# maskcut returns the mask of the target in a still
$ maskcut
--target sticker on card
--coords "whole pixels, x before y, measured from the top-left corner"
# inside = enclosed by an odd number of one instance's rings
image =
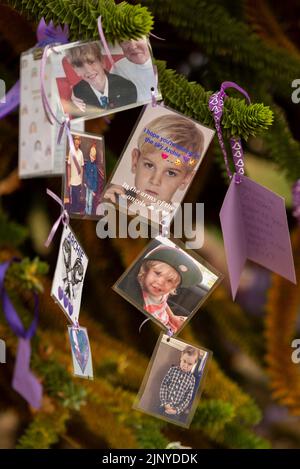
[[[143,111],[136,126],[131,135],[119,161],[104,191],[103,198],[103,204],[109,203],[114,204],[119,210],[132,215],[139,215],[146,222],[156,226],[162,226],[171,222],[198,170],[210,143],[214,135],[215,131],[173,110],[161,105],[154,106],[148,105]],[[99,205],[98,214],[104,208]]]
[[[145,37],[135,40],[125,41],[108,46],[113,65],[100,41],[86,42],[79,41],[55,47],[55,53],[51,54],[56,72],[54,79],[59,99],[60,106],[63,112],[69,115],[74,119],[91,119],[138,106],[152,101],[153,93],[157,100],[162,98],[157,86],[157,80],[156,71],[153,65],[151,48],[149,40]]]
[[[146,248],[114,285],[113,289],[159,325],[166,331],[170,331],[173,334],[178,334],[220,282],[223,276],[199,256],[192,251],[188,254],[181,243],[161,236],[158,236],[150,242]]]
[[[296,279],[284,198],[246,177],[242,176],[241,181],[238,185],[233,176],[220,212],[220,217],[224,241],[231,286],[232,295],[235,299],[241,274],[247,259],[257,263],[296,284]]]
[[[74,155],[70,150],[68,140],[67,143],[65,170],[65,175],[63,183],[63,197],[65,209],[71,217],[95,219],[100,217],[96,215],[96,208],[99,203],[105,183],[105,168],[104,145],[104,140],[102,136],[97,136],[92,134],[76,132],[71,132],[71,137],[73,140],[75,151]]]
[[[202,391],[212,352],[202,347],[192,345],[184,341],[170,337],[162,333],[158,340],[138,394],[134,404],[133,408],[162,419],[174,424],[188,428],[191,422],[197,407]]]
[[[81,302],[82,290],[86,271],[88,263],[88,259],[76,237],[68,225],[64,225],[60,246],[55,273],[52,284],[51,295],[55,300],[64,312],[69,320],[74,324],[78,323]]]
[[[93,379],[93,374],[92,359],[90,345],[88,336],[86,328],[78,326],[68,326],[68,331],[71,349],[72,354],[74,375],[77,376],[86,378]]]

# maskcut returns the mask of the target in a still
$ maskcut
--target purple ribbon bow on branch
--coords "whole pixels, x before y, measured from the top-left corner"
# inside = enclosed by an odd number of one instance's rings
[[[47,25],[43,17],[39,23],[37,29],[37,39],[38,41],[35,47],[44,47],[47,45],[55,43],[60,43],[64,44],[68,42],[69,32],[68,25],[64,25],[64,27],[59,26],[55,27],[52,21]],[[20,102],[20,80],[18,80],[12,88],[6,94],[4,102],[0,104],[0,120],[18,107]]]
[[[21,320],[12,303],[5,289],[4,282],[7,270],[12,262],[19,262],[18,259],[13,258],[12,260],[0,264],[0,297],[5,317],[12,330],[19,339],[15,365],[14,370],[12,384],[13,389],[19,393],[31,406],[38,409],[41,405],[42,397],[42,385],[30,370],[30,361],[31,351],[30,340],[35,333],[37,327],[38,317],[38,295],[34,292],[34,318],[31,324],[27,330],[24,327]]]

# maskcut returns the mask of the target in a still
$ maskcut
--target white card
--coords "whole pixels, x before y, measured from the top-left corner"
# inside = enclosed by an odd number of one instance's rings
[[[72,323],[76,325],[78,321],[80,310],[82,291],[85,275],[88,263],[88,259],[86,255],[69,226],[65,225],[63,230],[57,262],[56,268],[52,284],[51,295],[61,308]]]

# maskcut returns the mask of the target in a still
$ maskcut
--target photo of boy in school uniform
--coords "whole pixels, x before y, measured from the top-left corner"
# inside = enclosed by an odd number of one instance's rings
[[[71,48],[66,50],[66,57],[76,73],[81,79],[77,84],[73,86],[72,95],[72,101],[75,106],[71,113],[75,115],[86,115],[98,112],[102,109],[115,109],[137,102],[137,91],[135,86],[131,81],[119,76],[106,71],[103,64],[103,59],[99,44],[96,41]]]

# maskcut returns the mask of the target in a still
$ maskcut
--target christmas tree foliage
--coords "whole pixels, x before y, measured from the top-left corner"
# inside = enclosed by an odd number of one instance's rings
[[[72,227],[90,259],[83,294],[80,324],[88,329],[94,365],[94,381],[85,381],[73,376],[65,316],[49,296],[59,243],[58,234],[48,250],[43,245],[59,208],[46,194],[47,186],[59,195],[62,181],[58,178],[19,180],[16,169],[18,148],[18,112],[0,120],[0,262],[19,257],[22,261],[11,264],[5,279],[5,287],[26,328],[32,320],[33,291],[40,296],[39,326],[31,342],[32,349],[31,368],[43,385],[43,402],[39,412],[30,407],[10,386],[18,341],[7,324],[0,304],[0,338],[6,339],[7,363],[1,365],[0,396],[0,435],[3,416],[17,415],[8,447],[21,448],[165,448],[175,440],[194,448],[263,448],[287,446],[300,447],[300,437],[292,423],[300,414],[300,392],[299,369],[291,359],[291,342],[299,333],[299,288],[254,266],[249,267],[236,302],[231,299],[226,278],[182,332],[180,338],[206,347],[214,352],[201,398],[190,428],[185,430],[132,409],[160,329],[149,322],[138,332],[144,316],[111,290],[112,285],[146,245],[146,239],[98,239],[93,221],[72,220]],[[141,37],[152,32],[166,40],[151,39],[161,92],[166,105],[210,127],[215,126],[207,104],[211,94],[219,89],[222,81],[234,81],[245,88],[251,97],[251,105],[233,90],[229,90],[222,121],[224,138],[240,136],[245,144],[246,160],[253,158],[263,164],[265,176],[272,172],[280,173],[291,184],[300,177],[300,134],[294,123],[298,115],[297,106],[291,103],[291,82],[300,76],[300,37],[294,37],[287,26],[293,24],[293,15],[286,14],[286,23],[279,19],[283,13],[279,7],[273,11],[267,1],[253,2],[186,0],[145,0],[142,4],[109,0],[8,0],[0,4],[0,78],[4,79],[8,89],[19,77],[19,54],[35,44],[35,30],[40,18],[69,26],[71,40],[98,39],[97,18],[101,15],[104,33],[109,42]],[[227,275],[219,227],[218,214],[228,185],[221,152],[215,137],[198,177],[194,181],[185,200],[206,203],[205,244],[200,254]],[[107,167],[112,169],[139,115],[133,111],[123,111],[112,117],[110,124],[101,118],[87,123],[87,131],[105,134]],[[300,260],[299,233],[294,220],[290,216],[290,224],[295,226],[292,240],[297,274]]]

